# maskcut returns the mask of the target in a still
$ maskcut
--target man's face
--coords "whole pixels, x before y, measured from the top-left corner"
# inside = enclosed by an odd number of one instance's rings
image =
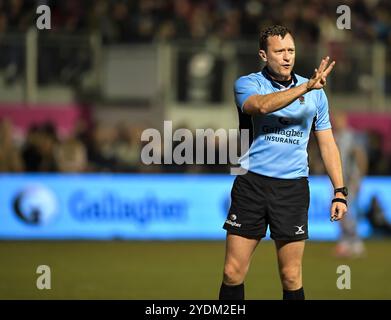
[[[276,36],[268,37],[268,44],[266,52],[264,50],[260,50],[259,54],[264,61],[266,58],[266,63],[268,68],[272,75],[277,80],[285,81],[290,79],[295,60],[295,47],[293,38],[290,34],[286,34],[284,38],[280,36]]]

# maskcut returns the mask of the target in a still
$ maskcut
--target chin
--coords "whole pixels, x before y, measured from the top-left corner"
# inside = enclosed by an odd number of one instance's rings
[[[282,70],[281,73],[282,76],[285,77],[290,77],[291,73],[292,70]]]

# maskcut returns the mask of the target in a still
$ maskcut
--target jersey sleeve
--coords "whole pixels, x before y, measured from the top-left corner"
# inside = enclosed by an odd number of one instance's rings
[[[329,111],[328,100],[326,95],[323,89],[321,89],[319,93],[319,95],[317,107],[317,111],[315,123],[315,131],[330,129],[332,127],[330,122],[329,115]]]
[[[244,104],[246,101],[250,96],[258,94],[262,94],[258,82],[250,77],[246,76],[242,77],[241,77],[235,81],[234,88],[235,102],[237,107],[243,112],[243,108]]]

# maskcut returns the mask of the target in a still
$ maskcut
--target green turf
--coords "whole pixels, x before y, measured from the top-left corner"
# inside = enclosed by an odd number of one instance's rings
[[[0,299],[216,299],[220,285],[224,254],[224,242],[218,242],[6,242],[0,243]],[[307,299],[391,299],[391,241],[366,242],[368,253],[367,258],[352,260],[336,260],[331,254],[333,243],[307,242],[304,261],[304,283]],[[246,299],[281,299],[281,292],[276,265],[273,242],[265,241],[258,246],[246,282]],[[36,267],[44,264],[50,266],[52,274],[52,290],[37,290],[36,285]],[[341,264],[349,265],[351,269],[351,290],[338,290],[336,286],[337,268]]]

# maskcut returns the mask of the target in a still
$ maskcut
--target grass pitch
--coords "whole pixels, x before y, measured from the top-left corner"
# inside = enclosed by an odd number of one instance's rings
[[[0,299],[216,299],[220,285],[224,258],[224,242],[138,242],[116,241],[109,242],[71,241],[42,242],[32,241],[1,241],[0,246]],[[335,259],[331,254],[334,244],[307,241],[304,260],[303,276],[307,299],[391,299],[391,241],[366,241],[368,253],[366,258],[356,259]],[[276,256],[273,241],[263,241],[257,248],[245,283],[246,289],[246,299],[281,299],[281,291],[277,269]],[[351,290],[339,290],[336,285],[337,277],[337,267],[343,264],[351,267]],[[40,275],[36,272],[38,265],[48,265],[51,270],[51,290],[38,290],[35,283]]]

